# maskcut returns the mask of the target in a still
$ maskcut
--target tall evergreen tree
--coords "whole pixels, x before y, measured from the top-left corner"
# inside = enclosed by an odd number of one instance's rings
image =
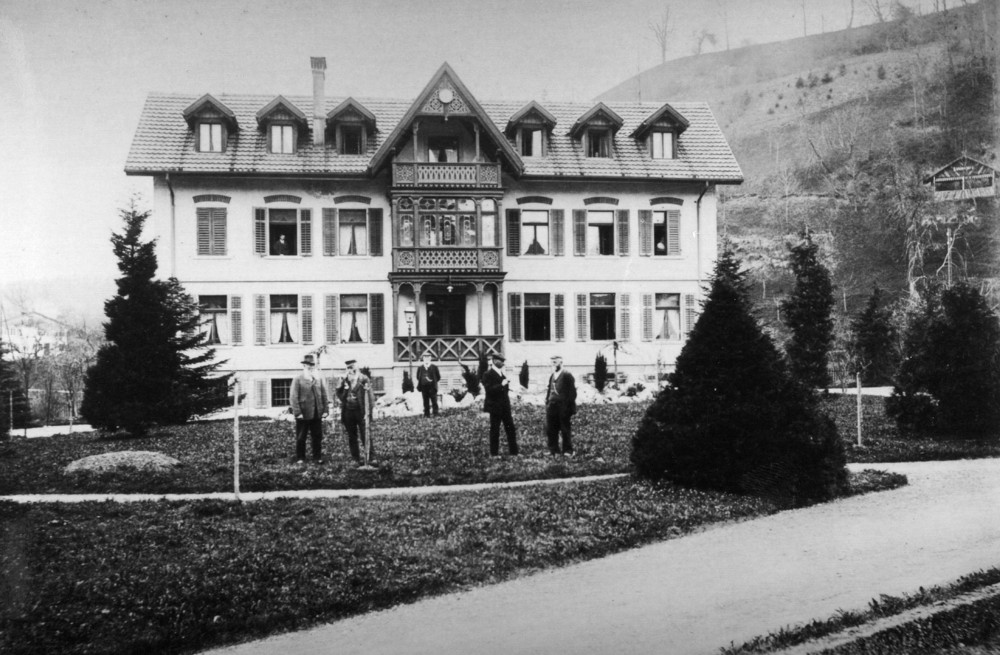
[[[897,340],[896,332],[892,324],[890,311],[883,301],[882,289],[875,285],[863,311],[852,321],[849,348],[855,368],[860,373],[863,384],[870,385],[884,385],[891,384],[899,363],[899,357],[896,344]]]
[[[19,428],[26,426],[30,419],[30,407],[15,373],[9,361],[4,358],[8,351],[6,345],[0,340],[0,439],[5,439],[12,435],[10,427]]]
[[[150,212],[139,212],[134,203],[120,212],[124,225],[124,232],[111,237],[121,276],[117,281],[118,294],[104,303],[108,320],[104,325],[106,342],[97,353],[95,364],[87,371],[81,414],[95,427],[107,430],[123,429],[134,435],[144,434],[152,425],[184,423],[194,416],[221,409],[228,404],[226,393],[231,375],[219,376],[216,371],[223,362],[214,362],[215,350],[203,346],[197,305],[174,277],[164,281],[155,279],[157,264],[154,241],[142,242],[141,232]]]
[[[746,275],[731,251],[725,250],[718,259],[703,310],[668,379],[668,384],[648,409],[633,439],[631,460],[641,476],[664,478],[689,486],[779,496],[798,503],[833,497],[846,482],[843,447],[831,420],[819,413],[815,395],[791,376],[777,348],[753,315]]]
[[[834,339],[832,311],[834,304],[833,287],[829,272],[818,259],[818,245],[813,242],[809,233],[804,231],[798,243],[790,247],[790,264],[795,281],[791,294],[782,304],[782,312],[785,322],[791,333],[786,349],[792,374],[804,384],[815,388],[826,387],[831,383],[827,363],[829,351]]]

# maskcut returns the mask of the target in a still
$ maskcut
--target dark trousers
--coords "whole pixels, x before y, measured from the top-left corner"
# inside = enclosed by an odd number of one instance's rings
[[[321,447],[322,437],[322,418],[318,415],[312,419],[296,418],[295,424],[296,442],[296,455],[298,460],[304,460],[306,455],[306,441],[307,435],[311,436],[312,454],[314,460],[319,460],[322,455]]]
[[[559,434],[562,433],[562,452],[567,454],[573,452],[572,439],[571,414],[558,405],[549,405],[546,409],[546,431],[549,450],[551,454],[560,454]]]
[[[426,416],[431,416],[431,408],[433,411],[433,415],[437,417],[439,413],[437,391],[422,390],[424,414]]]
[[[490,412],[490,422],[489,443],[490,455],[499,455],[499,432],[501,423],[503,424],[508,444],[510,455],[517,455],[519,451],[516,439],[516,431],[513,421],[510,406],[503,409]]]
[[[341,420],[347,433],[349,449],[352,457],[357,461],[362,461],[362,455],[360,451],[359,440],[359,436],[364,437],[367,443],[369,451],[369,459],[374,456],[373,446],[371,442],[362,410],[358,408],[353,409],[344,407]]]

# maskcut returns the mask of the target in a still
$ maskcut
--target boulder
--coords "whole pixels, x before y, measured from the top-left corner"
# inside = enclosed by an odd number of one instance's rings
[[[178,460],[158,452],[146,451],[121,451],[90,456],[71,462],[64,470],[65,474],[86,471],[99,473],[110,472],[123,469],[132,469],[149,472],[160,472],[169,471],[181,465]]]

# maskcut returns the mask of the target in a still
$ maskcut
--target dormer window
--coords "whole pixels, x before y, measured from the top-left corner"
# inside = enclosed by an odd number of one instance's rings
[[[673,136],[672,132],[652,132],[649,138],[649,148],[653,159],[674,159]]]
[[[586,140],[586,156],[589,158],[607,158],[611,157],[611,133],[609,129],[591,129],[587,131]]]
[[[364,127],[360,124],[356,125],[343,125],[339,126],[339,134],[337,140],[339,153],[345,155],[360,155],[364,153]]]
[[[270,152],[278,154],[294,154],[296,151],[296,130],[294,125],[288,124],[271,124],[269,127],[269,148]]]
[[[376,132],[376,123],[375,116],[360,103],[352,98],[348,98],[334,109],[327,114],[326,119],[327,129],[332,136],[338,155],[364,155],[368,149],[368,139],[373,138]]]
[[[506,135],[514,141],[518,154],[522,157],[545,157],[547,153],[547,134],[552,130],[556,123],[556,119],[546,110],[536,102],[532,101],[510,117],[505,130]]]
[[[202,152],[223,152],[225,148],[224,146],[225,130],[224,126],[221,122],[213,121],[207,121],[198,123],[198,137],[196,147],[197,151]]]
[[[545,155],[544,148],[544,131],[540,128],[531,128],[525,127],[520,130],[520,143],[519,154],[524,157],[541,157]]]

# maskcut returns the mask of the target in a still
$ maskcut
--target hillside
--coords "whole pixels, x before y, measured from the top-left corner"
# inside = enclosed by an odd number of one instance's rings
[[[899,295],[937,275],[944,255],[944,231],[934,224],[974,213],[979,220],[965,227],[956,254],[963,274],[982,281],[997,278],[1000,241],[996,200],[978,201],[974,207],[932,202],[921,179],[964,153],[998,167],[995,131],[996,20],[997,0],[986,1],[922,17],[900,11],[896,21],[674,60],[639,74],[599,96],[599,100],[632,99],[673,101],[695,99],[709,102],[738,159],[747,181],[739,187],[721,187],[720,226],[754,274],[762,303],[773,306],[789,283],[783,267],[785,244],[802,226],[813,230],[834,275],[847,314],[858,309],[875,282]]]

